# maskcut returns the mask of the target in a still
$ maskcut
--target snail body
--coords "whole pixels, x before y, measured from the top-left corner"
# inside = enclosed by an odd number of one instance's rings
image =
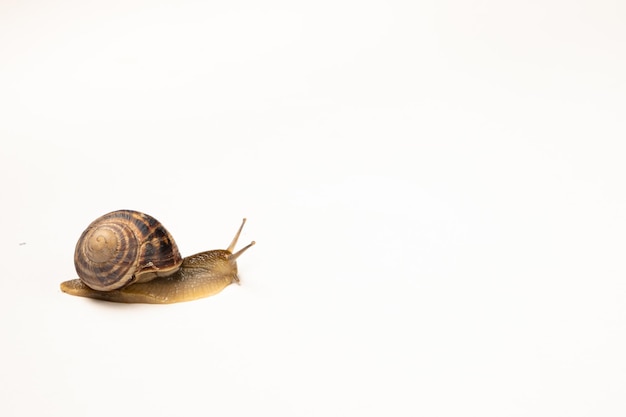
[[[216,294],[233,282],[239,283],[236,259],[256,242],[251,243],[235,253],[233,251],[245,223],[245,218],[228,249],[211,250],[182,258],[173,238],[157,220],[145,214],[129,210],[120,210],[105,215],[92,222],[81,236],[76,246],[75,265],[79,278],[61,283],[61,290],[69,294],[114,302],[164,304],[194,300]]]

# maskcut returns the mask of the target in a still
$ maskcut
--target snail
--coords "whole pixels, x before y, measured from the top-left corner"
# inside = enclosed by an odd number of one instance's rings
[[[131,210],[119,210],[104,215],[92,222],[81,235],[75,249],[74,262],[79,278],[61,283],[61,291],[73,295],[123,303],[141,303],[162,304],[189,301],[216,294],[233,282],[239,283],[236,259],[253,245],[254,241],[235,253],[233,251],[245,223],[245,218],[227,249],[206,251],[182,258],[174,239],[161,223],[149,215]]]

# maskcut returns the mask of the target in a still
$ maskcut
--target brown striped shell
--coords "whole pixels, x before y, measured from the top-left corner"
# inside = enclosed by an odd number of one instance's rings
[[[172,236],[155,218],[140,212],[129,210],[119,210],[107,214],[93,221],[82,234],[76,246],[74,258],[76,270],[81,281],[94,290],[111,291],[136,282],[147,282],[157,277],[171,275],[179,269],[182,263],[182,257]]]

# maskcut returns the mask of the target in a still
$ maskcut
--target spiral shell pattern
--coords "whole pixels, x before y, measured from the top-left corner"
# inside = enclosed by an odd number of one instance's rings
[[[93,221],[82,234],[77,243],[74,258],[76,270],[80,279],[92,289],[102,291],[111,291],[135,282],[147,282],[158,276],[168,276],[178,270],[183,261],[173,237],[155,218],[140,212],[129,210],[119,210],[107,214]]]

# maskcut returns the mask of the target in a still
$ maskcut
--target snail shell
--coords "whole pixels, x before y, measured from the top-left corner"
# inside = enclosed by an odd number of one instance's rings
[[[143,303],[162,304],[194,300],[215,294],[234,282],[239,283],[236,259],[256,242],[251,243],[234,253],[234,249],[245,223],[245,218],[227,249],[210,250],[182,258],[172,237],[158,221],[149,215],[129,210],[120,210],[105,215],[92,222],[82,234],[76,246],[74,260],[79,279],[61,282],[61,291],[72,295],[122,303]]]
[[[77,243],[74,258],[76,271],[81,280],[92,289],[102,291],[111,291],[134,283],[147,282],[159,276],[169,276],[181,267],[183,259],[174,240],[168,231],[152,216],[132,210],[119,210],[104,215],[92,222],[82,234]]]

